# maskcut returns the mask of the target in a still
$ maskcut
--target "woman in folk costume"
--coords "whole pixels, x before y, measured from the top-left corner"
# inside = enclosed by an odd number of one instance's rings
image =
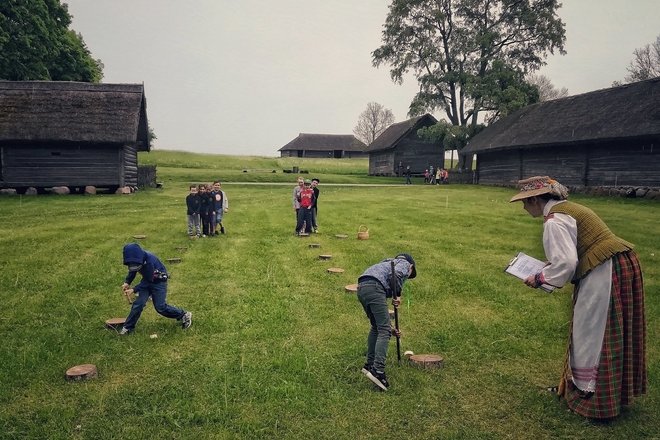
[[[587,207],[567,201],[568,191],[563,185],[546,176],[520,180],[521,190],[510,202],[522,200],[524,209],[533,217],[544,217],[543,245],[548,263],[541,272],[526,279],[526,285],[536,288],[543,284],[561,287],[570,280],[574,283],[573,306],[569,343],[564,367],[559,386],[550,389],[566,400],[570,409],[587,418],[606,419],[620,415],[621,407],[631,404],[634,396],[645,394],[647,382],[646,369],[644,299],[642,272],[632,244],[615,236],[598,216]]]

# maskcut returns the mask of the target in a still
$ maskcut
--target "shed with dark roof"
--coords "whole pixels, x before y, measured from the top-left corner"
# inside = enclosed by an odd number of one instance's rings
[[[369,156],[369,175],[400,176],[409,165],[412,174],[421,174],[432,165],[433,167],[444,166],[444,147],[440,144],[427,141],[418,136],[417,131],[421,128],[431,126],[438,122],[431,114],[426,114],[405,121],[393,124],[380,134],[367,148]]]
[[[279,149],[282,157],[300,157],[323,158],[345,158],[366,157],[365,153],[366,145],[353,135],[320,134],[300,133],[297,137]]]
[[[648,80],[530,105],[494,123],[472,138],[463,152],[477,155],[477,178],[479,183],[509,185],[522,178],[537,175],[551,175],[564,184],[576,187],[609,186],[660,186],[660,78]]]
[[[140,84],[105,84],[70,82],[24,81],[0,81],[0,186],[7,188],[48,187],[58,186],[83,187],[88,185],[102,187],[137,186],[137,151],[150,151],[144,87]]]

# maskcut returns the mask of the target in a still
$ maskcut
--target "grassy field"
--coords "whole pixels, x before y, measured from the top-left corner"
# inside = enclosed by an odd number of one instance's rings
[[[141,191],[132,195],[0,197],[0,288],[5,309],[0,320],[0,439],[149,439],[266,438],[317,439],[407,438],[442,439],[660,438],[660,351],[658,347],[660,306],[660,238],[658,223],[660,205],[650,201],[576,196],[571,198],[596,210],[617,234],[636,244],[645,275],[649,379],[649,393],[612,423],[594,423],[573,414],[540,388],[557,383],[563,359],[570,311],[570,287],[549,294],[527,288],[502,269],[518,250],[542,258],[541,222],[528,216],[518,204],[508,204],[512,190],[464,185],[367,187],[322,185],[319,212],[320,234],[307,238],[293,237],[294,219],[288,186],[243,184],[255,175],[292,183],[292,176],[279,170],[294,164],[282,159],[246,158],[156,152],[143,158],[156,162],[164,189]],[[403,250],[412,254],[418,262],[418,277],[406,283],[400,316],[403,350],[444,355],[445,368],[425,371],[396,362],[395,343],[390,344],[388,374],[393,387],[386,393],[376,392],[361,373],[368,323],[354,294],[343,292],[367,266]],[[122,337],[102,326],[106,318],[126,316],[129,308],[119,290],[125,274],[120,248],[136,234],[148,236],[140,243],[164,259],[179,256],[183,262],[170,265],[169,302],[194,312],[193,327],[183,332],[174,321],[159,317],[149,303],[133,335]],[[220,177],[230,200],[226,236],[189,241],[185,231],[185,199],[188,182],[210,181]],[[309,161],[298,164],[326,182],[368,183],[365,161]],[[72,384],[63,379],[67,367],[92,362],[99,368],[99,379]],[[358,241],[355,237],[360,224],[369,227],[370,240]],[[333,276],[325,271],[330,266],[344,267],[345,273]],[[332,253],[332,261],[319,261],[319,253]],[[278,173],[241,171],[274,168]],[[350,235],[345,241],[333,237],[340,232]],[[320,242],[321,249],[309,249],[310,242]]]

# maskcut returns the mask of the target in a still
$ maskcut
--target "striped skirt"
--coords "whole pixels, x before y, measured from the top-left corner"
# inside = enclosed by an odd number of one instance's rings
[[[645,394],[647,385],[646,366],[644,296],[642,273],[636,254],[631,250],[612,257],[612,285],[609,310],[598,369],[598,375],[594,393],[587,394],[577,389],[570,378],[571,372],[566,359],[564,373],[561,381],[560,394],[565,398],[570,409],[586,418],[605,419],[619,416],[622,407],[632,404],[633,397]]]

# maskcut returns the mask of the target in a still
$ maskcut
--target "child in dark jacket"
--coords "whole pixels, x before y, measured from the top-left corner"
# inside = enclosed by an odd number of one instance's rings
[[[202,235],[203,237],[211,235],[211,217],[213,213],[213,198],[210,189],[206,185],[202,184],[199,188],[199,192],[201,201],[200,214],[202,226]]]
[[[175,319],[182,322],[182,328],[187,329],[192,323],[192,313],[167,304],[166,300],[167,292],[167,281],[169,276],[163,263],[153,254],[144,250],[136,243],[124,245],[123,252],[123,264],[128,267],[128,273],[122,286],[122,291],[126,292],[139,272],[143,279],[133,288],[137,298],[133,303],[129,314],[119,334],[125,335],[133,331],[148,299],[151,295],[155,310],[162,316]]]
[[[201,200],[198,193],[198,189],[196,185],[190,185],[190,192],[186,199],[187,211],[188,235],[192,238],[201,236],[200,216]]]

